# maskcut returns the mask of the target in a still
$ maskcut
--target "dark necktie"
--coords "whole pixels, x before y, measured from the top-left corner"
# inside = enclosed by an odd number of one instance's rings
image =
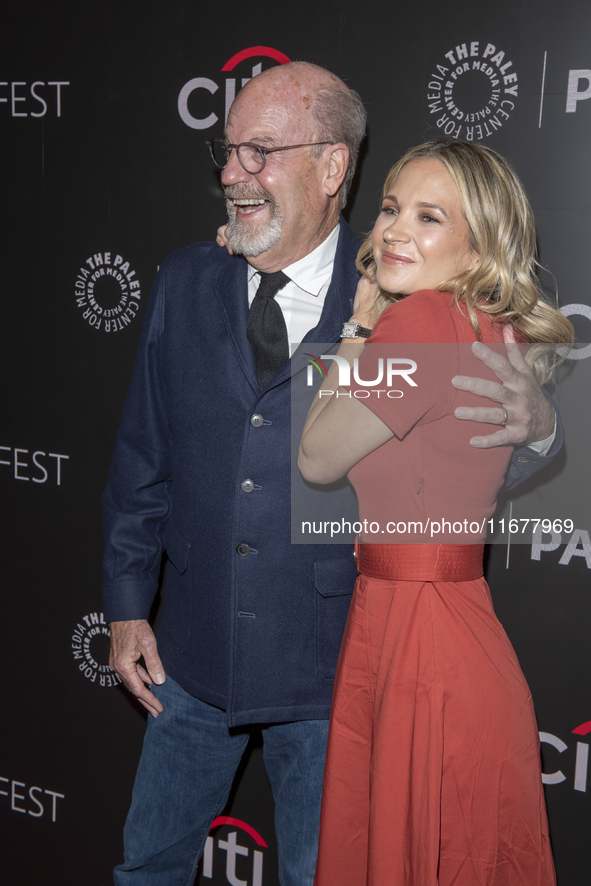
[[[250,308],[247,321],[247,337],[254,351],[258,380],[261,388],[265,388],[271,379],[289,358],[289,346],[286,325],[281,308],[275,300],[275,295],[290,282],[290,278],[281,271],[274,273],[260,273],[261,281]]]

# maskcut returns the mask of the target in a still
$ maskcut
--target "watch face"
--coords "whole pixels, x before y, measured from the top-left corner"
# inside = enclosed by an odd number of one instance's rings
[[[357,337],[358,334],[359,324],[352,322],[344,322],[341,333],[341,337]]]

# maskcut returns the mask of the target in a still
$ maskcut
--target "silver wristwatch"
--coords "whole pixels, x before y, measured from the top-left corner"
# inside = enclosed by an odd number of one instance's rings
[[[358,323],[349,321],[344,323],[341,330],[341,338],[369,338],[371,335],[373,330],[362,326]]]

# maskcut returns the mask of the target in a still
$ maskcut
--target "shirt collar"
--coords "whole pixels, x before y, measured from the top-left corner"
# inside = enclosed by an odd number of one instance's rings
[[[318,296],[324,285],[331,275],[337,247],[339,232],[339,224],[333,230],[325,240],[309,254],[283,269],[284,273],[302,290],[313,296]],[[248,281],[250,281],[254,275],[259,273],[249,265]]]

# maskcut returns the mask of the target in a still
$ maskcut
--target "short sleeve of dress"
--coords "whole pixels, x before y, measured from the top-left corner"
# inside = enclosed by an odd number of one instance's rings
[[[387,308],[380,317],[352,374],[352,382],[348,387],[352,394],[383,421],[400,440],[417,424],[436,421],[451,411],[456,394],[450,379],[458,373],[458,346],[456,330],[451,312],[457,309],[450,294],[425,290],[413,294]]]

